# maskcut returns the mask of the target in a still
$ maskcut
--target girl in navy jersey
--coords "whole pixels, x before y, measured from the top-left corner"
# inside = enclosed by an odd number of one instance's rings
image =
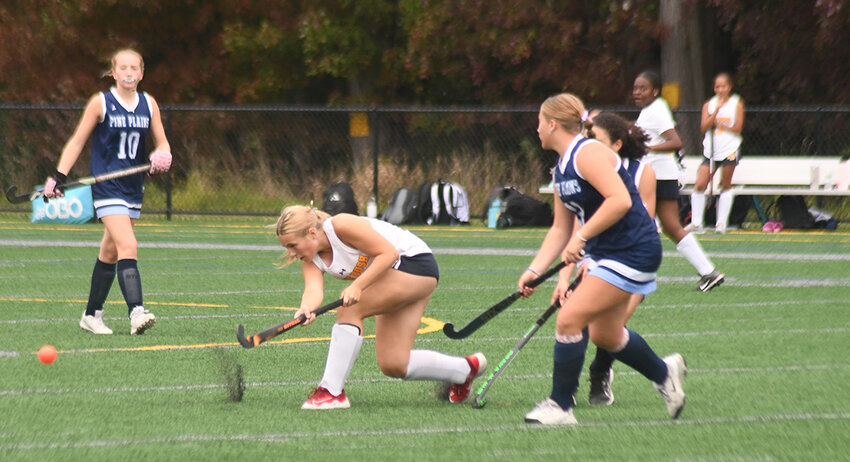
[[[636,105],[642,108],[636,123],[650,138],[647,143],[649,150],[642,162],[650,165],[655,169],[657,180],[657,215],[664,233],[676,244],[676,248],[695,268],[701,276],[698,286],[699,291],[708,291],[724,282],[725,277],[708,258],[694,235],[683,228],[679,218],[679,187],[678,174],[679,170],[675,157],[674,151],[681,148],[682,143],[675,126],[675,122],[666,101],[660,96],[661,86],[661,79],[655,72],[645,71],[635,78],[632,95]]]
[[[151,165],[150,173],[166,172],[171,166],[171,154],[157,103],[152,96],[137,90],[144,73],[143,57],[132,49],[122,49],[113,54],[110,69],[104,76],[111,76],[116,84],[108,91],[100,92],[91,97],[75,131],[64,147],[54,175],[47,179],[44,188],[44,197],[61,197],[68,174],[80,155],[88,138],[92,138],[91,160],[91,175],[98,175],[147,163],[146,136],[150,130],[155,146],[149,158]],[[137,244],[133,227],[140,214],[144,191],[145,173],[140,173],[92,185],[92,194],[97,217],[105,226],[98,257],[92,275],[89,299],[79,325],[82,329],[97,334],[112,334],[112,330],[103,322],[103,306],[116,275],[128,309],[131,335],[141,334],[155,324],[155,316],[144,308],[140,278],[137,263]]]
[[[486,358],[479,352],[464,358],[427,350],[413,349],[414,340],[427,304],[438,282],[438,267],[431,250],[425,242],[410,232],[384,221],[342,213],[331,217],[327,213],[304,206],[291,206],[284,209],[277,223],[276,234],[287,251],[287,262],[302,260],[301,269],[305,285],[300,307],[295,316],[306,315],[308,325],[315,317],[314,311],[322,302],[324,294],[323,274],[353,281],[339,294],[344,305],[336,311],[337,321],[332,328],[328,356],[322,380],[301,409],[318,410],[349,408],[350,404],[343,386],[359,353],[363,340],[363,319],[375,316],[375,346],[378,365],[384,374],[406,380],[437,380],[448,384],[448,400],[453,403],[463,402],[469,395],[473,379],[486,370]]]
[[[655,290],[655,272],[661,263],[661,244],[653,222],[641,200],[638,192],[619,155],[597,141],[581,136],[588,115],[580,98],[566,93],[548,98],[540,107],[537,129],[542,147],[558,152],[560,157],[555,168],[553,182],[556,194],[554,221],[534,259],[518,280],[518,287],[527,296],[534,291],[526,285],[562,254],[568,263],[578,262],[586,252],[597,265],[587,270],[575,291],[564,299],[562,284],[557,285],[552,298],[563,300],[556,323],[552,393],[524,416],[527,422],[555,425],[576,423],[572,408],[588,340],[609,351],[613,357],[635,369],[653,382],[666,401],[668,414],[676,419],[684,406],[685,398],[682,383],[686,369],[683,357],[677,353],[663,359],[658,357],[641,336],[625,327],[631,294],[645,295]],[[573,234],[574,218],[582,228]]]

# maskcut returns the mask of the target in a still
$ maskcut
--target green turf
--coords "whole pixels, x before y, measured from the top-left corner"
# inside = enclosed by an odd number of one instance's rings
[[[401,381],[383,376],[375,363],[374,340],[368,336],[345,389],[353,406],[348,411],[302,412],[300,405],[322,375],[333,315],[322,316],[313,325],[293,330],[258,348],[246,350],[236,345],[235,326],[242,322],[250,334],[290,318],[301,294],[299,268],[274,269],[282,251],[268,226],[273,218],[181,218],[172,222],[146,217],[136,227],[146,307],[157,315],[157,325],[143,336],[131,337],[118,284],[112,286],[105,318],[116,334],[96,337],[78,328],[102,229],[99,225],[63,226],[30,224],[23,215],[2,215],[0,227],[0,459],[5,460],[363,460],[672,460],[845,460],[850,429],[850,363],[847,353],[850,342],[850,235],[846,232],[768,234],[748,232],[701,236],[701,243],[728,278],[724,285],[708,293],[695,292],[698,277],[666,238],[658,291],[645,300],[630,323],[660,355],[679,350],[688,361],[687,406],[678,422],[668,419],[662,399],[647,380],[621,364],[615,364],[614,406],[590,407],[585,376],[578,391],[577,427],[544,428],[523,423],[523,415],[550,392],[553,322],[543,328],[491,388],[484,409],[439,401],[435,383]],[[449,340],[438,329],[444,321],[460,327],[483,310],[513,292],[519,272],[526,267],[546,231],[542,229],[498,230],[470,227],[412,227],[436,250],[442,278],[429,306],[416,347],[463,355],[482,350],[492,363],[502,358],[549,304],[550,281],[532,298],[520,300],[465,341]],[[230,402],[221,364],[241,364],[247,385],[242,402]],[[46,366],[37,360],[35,351],[48,342],[61,351],[55,363]],[[345,283],[326,278],[326,299],[338,294]]]

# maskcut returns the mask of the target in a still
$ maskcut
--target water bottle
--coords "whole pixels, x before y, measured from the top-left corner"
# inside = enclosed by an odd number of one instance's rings
[[[367,216],[370,218],[376,218],[377,216],[377,206],[376,201],[374,196],[371,196],[367,204]]]
[[[501,201],[498,197],[492,201],[488,210],[488,214],[487,219],[489,228],[496,228],[499,216],[501,212]]]

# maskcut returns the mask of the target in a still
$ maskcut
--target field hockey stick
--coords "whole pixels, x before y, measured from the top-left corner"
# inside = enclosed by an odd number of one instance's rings
[[[243,325],[239,324],[236,332],[237,338],[242,347],[249,349],[259,345],[305,322],[307,317],[303,314],[298,317],[287,322],[276,325],[264,330],[249,337],[245,337]],[[325,305],[312,312],[318,316],[328,311],[342,306],[344,300],[340,299]]]
[[[522,291],[516,291],[499,302],[489,308],[458,331],[456,331],[452,323],[445,323],[443,330],[444,334],[450,338],[455,339],[461,339],[466,338],[517,300],[522,295]],[[530,288],[534,288],[555,274],[566,266],[566,262],[560,262],[537,278],[525,285]]]
[[[709,167],[710,173],[709,180],[709,196],[713,198],[714,171],[715,167],[714,152],[714,143],[715,127],[713,126],[711,127],[710,146],[710,150]]]
[[[144,172],[149,171],[151,167],[151,163],[148,163],[124,169],[118,170],[95,176],[85,177],[72,181],[56,185],[63,189],[84,185],[89,185]],[[7,189],[5,193],[7,200],[11,203],[16,204],[28,201],[43,196],[43,191],[39,190],[35,190],[22,194],[16,194],[17,190],[17,185],[12,185]]]
[[[486,403],[485,395],[495,381],[504,370],[513,360],[524,346],[548,320],[554,312],[558,310],[560,306],[560,302],[556,300],[537,320],[535,323],[490,373],[485,382],[477,389],[476,394],[472,402],[473,408],[482,408]],[[572,282],[567,290],[574,291],[581,279],[580,276]]]

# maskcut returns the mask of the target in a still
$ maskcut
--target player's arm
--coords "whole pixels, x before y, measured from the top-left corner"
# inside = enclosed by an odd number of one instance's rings
[[[709,101],[703,104],[701,116],[700,127],[701,133],[705,134],[708,131],[716,124],[716,112],[713,114],[709,113]]]
[[[155,150],[171,151],[170,145],[167,139],[165,130],[162,122],[160,110],[157,102],[152,96],[148,95],[151,107],[151,131],[155,145]]]
[[[300,308],[295,312],[294,319],[303,314],[307,317],[306,321],[301,325],[307,325],[315,319],[315,315],[313,311],[320,306],[323,300],[324,291],[323,286],[324,279],[321,271],[312,261],[306,261],[302,263],[302,273],[304,281],[304,290],[302,294]]]
[[[367,268],[342,291],[343,306],[349,306],[359,301],[362,291],[366,289],[394,264],[399,258],[399,253],[395,246],[378,233],[365,218],[348,214],[340,214],[331,218],[338,237],[346,244],[357,249],[362,253],[371,257],[371,262]]]
[[[103,119],[102,104],[102,97],[99,93],[91,97],[85,108],[82,116],[75,130],[63,148],[57,168],[57,172],[67,175],[78,159],[88,139],[91,135],[95,127]]]
[[[155,148],[150,157],[151,167],[150,174],[158,173],[168,171],[170,168],[172,160],[171,149],[162,123],[160,110],[158,104],[152,96],[148,95],[151,111],[151,131],[155,144]]]
[[[524,272],[520,276],[518,283],[518,289],[526,296],[531,295],[535,290],[526,285],[548,269],[551,264],[560,256],[573,233],[573,225],[575,218],[575,214],[565,207],[558,194],[554,194],[555,200],[553,224],[549,229],[535,257]]]
[[[657,151],[674,151],[680,149],[682,146],[682,142],[675,127],[664,131],[661,135],[665,141],[659,144],[652,146],[647,146],[650,150]]]

